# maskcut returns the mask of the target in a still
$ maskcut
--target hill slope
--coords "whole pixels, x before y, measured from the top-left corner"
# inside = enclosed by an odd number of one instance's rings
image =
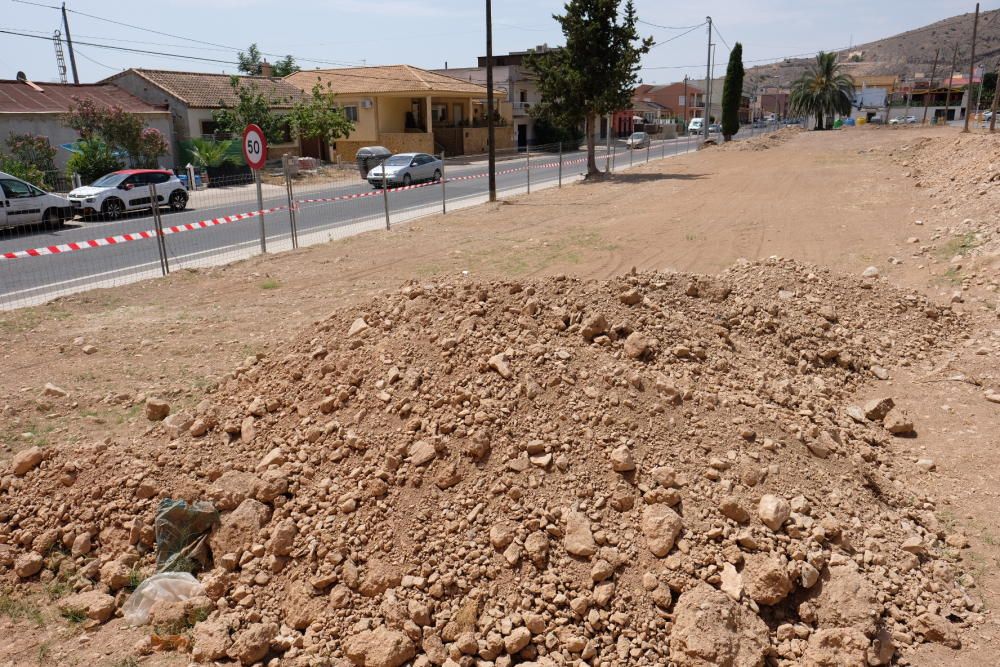
[[[883,39],[859,45],[838,52],[847,67],[849,72],[855,75],[904,75],[909,78],[918,75],[929,77],[932,70],[936,49],[941,48],[938,76],[949,70],[954,44],[959,44],[957,71],[967,73],[974,18],[971,12],[942,20],[932,24]],[[995,67],[1000,53],[1000,10],[981,12],[976,49],[976,65],[985,65],[987,69]],[[786,84],[797,79],[812,58],[797,58],[747,69],[747,76],[753,80],[776,77],[778,82]]]

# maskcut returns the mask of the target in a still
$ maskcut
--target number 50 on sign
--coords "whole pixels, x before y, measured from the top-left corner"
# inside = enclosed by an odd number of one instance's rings
[[[251,169],[258,170],[263,168],[266,160],[267,152],[267,143],[263,132],[256,124],[249,124],[245,129],[243,135],[243,154],[247,164]]]

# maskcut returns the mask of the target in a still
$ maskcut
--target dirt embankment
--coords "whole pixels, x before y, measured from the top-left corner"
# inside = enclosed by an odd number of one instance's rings
[[[14,638],[0,664],[185,664],[190,659],[249,665],[519,665],[806,664],[974,664],[995,652],[995,518],[983,509],[1000,484],[982,465],[996,417],[996,277],[981,270],[989,252],[951,262],[952,210],[937,210],[902,172],[857,182],[855,175],[901,147],[900,133],[804,133],[767,152],[707,151],[594,186],[578,186],[304,251],[62,301],[0,317],[11,338],[3,360],[16,372],[2,379],[6,464],[0,480],[0,567],[5,568],[0,624]],[[129,630],[116,615],[136,584],[156,570],[154,511],[163,498],[210,501],[223,514],[198,573],[206,594],[182,605],[160,605],[151,626]],[[714,276],[658,271],[628,272],[629,267],[731,267]],[[772,254],[796,255],[813,264],[784,259],[732,262]],[[909,244],[907,236],[931,227],[935,237]],[[853,208],[850,216],[825,207],[839,201]],[[922,285],[925,295],[889,285]]]

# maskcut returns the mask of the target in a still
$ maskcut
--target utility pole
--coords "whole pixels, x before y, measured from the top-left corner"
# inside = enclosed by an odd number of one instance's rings
[[[969,130],[970,113],[972,104],[972,90],[974,74],[976,51],[976,44],[978,24],[980,9],[980,4],[977,2],[975,14],[971,49],[969,82],[967,90],[967,98],[968,96],[963,132],[968,134]],[[978,110],[978,102],[977,104],[977,112]]]
[[[489,201],[496,202],[495,135],[493,87],[494,82],[493,77],[492,16],[491,0],[486,0],[486,67],[487,101],[488,154],[488,177]]]
[[[934,82],[940,51],[940,47],[936,51],[932,72],[927,91],[924,98],[924,110],[923,114],[922,125],[926,125],[929,101],[934,87]]]
[[[954,77],[954,74],[957,58],[958,43],[956,42],[953,53],[953,57],[952,61],[951,70],[948,76],[948,82],[946,90],[946,105],[944,117],[945,126],[947,125],[950,108],[950,95]]]
[[[990,131],[991,133],[995,132],[997,111],[998,107],[998,98],[1000,98],[1000,60],[999,58],[996,66],[997,78],[994,88],[991,108]]]
[[[689,77],[685,74],[684,81],[684,115],[683,119],[684,125],[684,131],[686,135],[687,129],[689,121],[688,118],[688,81]]]
[[[711,84],[712,64],[712,19],[709,15],[706,19],[708,28],[707,62],[706,63],[706,80],[705,103],[702,129],[706,142],[709,137],[709,105]]]
[[[63,1],[61,9],[65,32],[66,39],[69,52],[71,67],[75,84],[79,85],[79,79],[72,39],[68,23],[67,12],[65,5]]]

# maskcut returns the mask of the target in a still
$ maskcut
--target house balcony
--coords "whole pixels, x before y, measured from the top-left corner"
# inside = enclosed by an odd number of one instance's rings
[[[514,117],[521,116],[525,116],[529,115],[529,111],[531,106],[530,103],[524,102],[511,102]]]

